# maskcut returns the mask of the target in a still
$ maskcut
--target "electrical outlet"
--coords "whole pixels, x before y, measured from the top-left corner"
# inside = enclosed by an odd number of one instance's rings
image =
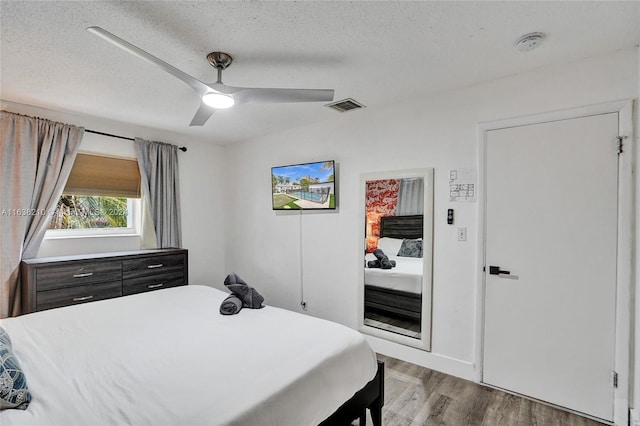
[[[467,239],[467,228],[465,227],[458,227],[457,230],[457,240],[460,241],[466,241]]]

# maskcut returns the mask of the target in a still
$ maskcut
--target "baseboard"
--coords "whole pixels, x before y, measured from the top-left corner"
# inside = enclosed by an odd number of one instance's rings
[[[630,426],[640,426],[640,409],[630,409]]]
[[[366,337],[373,349],[378,353],[438,371],[467,380],[474,381],[474,371],[472,363],[410,347],[376,337],[367,335]]]

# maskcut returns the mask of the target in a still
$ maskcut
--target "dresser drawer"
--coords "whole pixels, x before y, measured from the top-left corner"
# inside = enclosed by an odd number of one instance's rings
[[[178,286],[186,284],[184,275],[181,270],[180,272],[167,273],[156,277],[144,277],[125,280],[124,279],[122,289],[123,291],[123,295],[128,295]]]
[[[37,311],[76,304],[89,302],[116,297],[122,296],[122,281],[116,281],[104,283],[83,285],[52,290],[44,291],[38,291],[36,294],[36,309]]]
[[[81,286],[86,284],[110,282],[120,280],[122,275],[122,266],[120,261],[93,261],[91,262],[76,262],[58,265],[51,265],[37,270],[37,275],[38,291],[46,291],[69,287]]]
[[[122,265],[122,274],[124,281],[132,279],[160,276],[165,276],[168,274],[184,273],[185,267],[185,256],[180,253],[175,255],[169,255],[148,257],[144,257],[135,259],[123,260]]]

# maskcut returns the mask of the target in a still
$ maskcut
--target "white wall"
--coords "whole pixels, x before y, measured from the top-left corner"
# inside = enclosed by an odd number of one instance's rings
[[[179,152],[183,247],[189,249],[189,279],[190,283],[207,284],[224,280],[224,244],[225,233],[223,224],[224,206],[222,202],[223,186],[223,150],[212,143],[190,140],[184,136],[167,133],[162,131],[75,113],[59,111],[0,100],[0,108],[17,113],[45,118],[79,126],[98,131],[129,137],[141,137],[147,139],[171,143],[189,148],[187,152]],[[37,256],[47,256],[132,250],[140,248],[140,238],[135,236],[59,239],[49,239],[44,241]],[[135,158],[132,142],[124,140],[85,133],[80,150]]]
[[[632,410],[631,415],[631,426],[640,426],[640,270],[637,269],[640,264],[640,176],[637,172],[640,162],[640,106],[636,101],[635,108],[635,147],[636,195],[636,207],[635,224],[636,228],[635,241],[635,288],[631,290],[635,298],[635,308],[632,312],[635,320],[635,333],[632,332],[631,339],[634,351],[631,355],[631,364],[630,373],[632,376],[630,393]],[[637,84],[638,86],[637,99],[640,99],[640,74],[639,72]],[[638,47],[638,67],[640,70],[640,47]]]
[[[445,93],[420,101],[390,106],[384,109],[369,108],[344,114],[331,121],[268,136],[226,147],[228,190],[226,200],[235,207],[227,216],[226,261],[227,271],[234,271],[258,288],[270,304],[300,311],[300,237],[302,232],[302,275],[309,314],[357,327],[358,269],[363,265],[360,250],[364,225],[359,213],[359,175],[366,172],[427,167],[435,168],[433,309],[432,354],[371,338],[376,349],[393,356],[473,379],[476,306],[478,239],[478,205],[474,203],[450,203],[448,199],[448,174],[450,169],[478,168],[478,123],[593,104],[638,96],[638,51],[634,49],[572,63],[555,65],[527,73]],[[339,210],[335,213],[297,212],[272,212],[270,197],[270,168],[279,164],[336,159]],[[458,226],[467,226],[468,241],[457,242],[454,229]],[[456,226],[446,226],[446,208],[455,208]]]

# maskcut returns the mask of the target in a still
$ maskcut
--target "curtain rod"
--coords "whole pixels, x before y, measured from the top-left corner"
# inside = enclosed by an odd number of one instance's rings
[[[136,139],[128,137],[113,134],[96,131],[88,129],[85,129],[85,131],[90,133],[111,137],[116,138],[133,141]],[[186,153],[187,149],[188,148],[184,147],[179,147],[178,149]]]

